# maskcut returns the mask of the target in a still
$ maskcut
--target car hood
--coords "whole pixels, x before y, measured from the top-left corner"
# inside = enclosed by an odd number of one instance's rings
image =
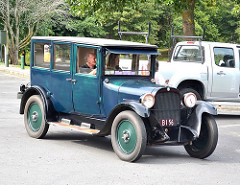
[[[150,93],[155,89],[160,87],[160,86],[155,84],[148,80],[128,80],[124,82],[123,82],[119,88],[118,92],[121,93],[132,95],[136,95],[140,96],[146,93]]]
[[[136,100],[138,101],[140,97],[141,96],[146,93],[152,93],[157,87],[157,89],[161,88],[161,86],[151,82],[150,79],[120,79],[122,80],[114,79],[116,80],[112,79],[104,86],[108,86],[108,89],[110,89],[118,94],[118,103],[119,103],[131,100]]]
[[[103,104],[103,108],[106,115],[107,115],[111,112],[114,107],[121,103],[130,102],[134,101],[135,102],[139,102],[139,99],[143,94],[148,93],[156,92],[158,89],[162,88],[162,86],[152,83],[150,79],[143,78],[139,79],[133,78],[132,79],[126,78],[105,78],[103,82],[103,89],[102,93],[103,95],[101,100]]]

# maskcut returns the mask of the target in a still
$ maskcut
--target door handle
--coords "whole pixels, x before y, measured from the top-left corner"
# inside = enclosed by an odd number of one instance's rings
[[[72,79],[73,84],[75,85],[77,80],[76,79]]]
[[[66,78],[66,81],[70,81],[74,83],[74,86],[77,80],[75,79],[70,78]]]
[[[219,72],[217,72],[217,75],[225,75],[227,74],[222,71]]]

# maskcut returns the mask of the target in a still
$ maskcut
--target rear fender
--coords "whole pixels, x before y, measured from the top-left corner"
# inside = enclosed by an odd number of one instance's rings
[[[45,113],[45,120],[53,119],[53,117],[57,114],[53,114],[54,109],[50,99],[47,96],[47,92],[42,88],[38,86],[33,86],[29,88],[24,92],[24,93],[21,99],[20,110],[20,114],[24,114],[24,110],[26,103],[31,96],[36,95],[40,95],[41,98],[43,103]]]

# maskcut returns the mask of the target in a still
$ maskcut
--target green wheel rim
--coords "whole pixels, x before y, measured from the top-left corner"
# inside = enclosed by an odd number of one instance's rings
[[[40,106],[36,103],[35,102],[33,103],[29,106],[28,113],[28,122],[30,127],[32,131],[36,132],[40,129],[42,122],[42,112]]]
[[[134,127],[130,121],[128,120],[125,120],[121,121],[117,128],[116,133],[116,138],[119,145],[121,149],[124,153],[129,154],[133,152],[136,146],[137,140],[137,135]]]

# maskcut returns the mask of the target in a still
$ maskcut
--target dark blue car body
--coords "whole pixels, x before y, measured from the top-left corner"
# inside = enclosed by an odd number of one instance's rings
[[[157,51],[158,46],[125,41],[105,39],[70,37],[32,37],[31,53],[31,82],[29,87],[21,87],[22,99],[20,107],[20,113],[25,115],[25,126],[32,137],[41,138],[46,134],[49,124],[56,124],[69,127],[76,128],[81,131],[102,136],[112,134],[116,140],[118,149],[114,146],[114,150],[121,159],[128,161],[136,161],[142,154],[146,144],[155,144],[152,130],[158,128],[163,134],[168,135],[168,139],[163,139],[160,144],[168,143],[189,145],[193,141],[200,136],[203,114],[216,115],[216,109],[210,105],[200,101],[192,108],[185,107],[182,103],[182,99],[181,95],[177,89],[167,86],[159,86],[154,82],[155,64],[156,58],[159,53]],[[91,75],[88,73],[81,72],[87,53],[93,53],[96,57],[96,75]],[[116,70],[108,69],[111,54],[119,55],[120,59],[118,60],[121,70]],[[149,94],[154,99],[155,103],[151,108],[147,107],[141,102],[143,96]],[[119,120],[118,115],[123,112],[129,114],[129,116],[119,115],[123,117],[113,130],[114,121]],[[139,138],[138,133],[141,133],[145,136],[138,152],[134,151],[138,149]],[[138,121],[133,120],[140,120],[142,126],[138,132]],[[81,128],[84,123],[88,123],[88,129]],[[30,100],[33,95],[38,100]],[[131,140],[131,132],[132,134],[136,141]],[[123,128],[123,135],[118,131]],[[122,136],[114,135],[116,129],[116,133]],[[33,134],[40,132],[40,134],[36,135]],[[120,154],[116,151],[120,150]]]

